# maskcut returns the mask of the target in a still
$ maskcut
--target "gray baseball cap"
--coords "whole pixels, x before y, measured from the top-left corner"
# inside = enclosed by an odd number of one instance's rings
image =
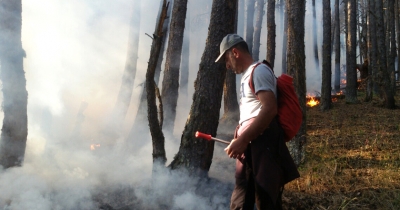
[[[238,35],[236,34],[227,34],[223,39],[220,44],[220,54],[216,60],[215,62],[217,62],[224,61],[223,55],[224,57],[225,52],[237,44],[241,42],[244,42],[244,39]]]

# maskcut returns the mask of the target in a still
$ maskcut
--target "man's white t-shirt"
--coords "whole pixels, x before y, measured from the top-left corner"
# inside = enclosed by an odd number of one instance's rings
[[[258,63],[252,63],[246,71],[242,73],[240,91],[240,116],[239,125],[246,121],[257,116],[262,107],[261,103],[257,98],[252,92],[249,85],[250,76],[252,71],[254,67]],[[264,64],[259,64],[254,70],[253,77],[255,93],[257,94],[258,92],[263,90],[266,91],[272,91],[276,97],[277,96],[276,91],[276,79],[274,74],[272,70],[268,66]]]

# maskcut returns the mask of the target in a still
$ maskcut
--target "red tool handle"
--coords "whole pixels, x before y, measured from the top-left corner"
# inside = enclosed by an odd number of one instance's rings
[[[211,140],[212,136],[211,138],[211,135],[199,132],[198,130],[195,134],[195,137],[198,138],[202,138],[208,140],[208,141]]]
[[[228,141],[222,140],[211,136],[211,135],[199,132],[198,130],[195,134],[195,137],[198,138],[202,138],[208,140],[208,141],[211,140],[217,141],[225,144],[230,144],[230,142]]]

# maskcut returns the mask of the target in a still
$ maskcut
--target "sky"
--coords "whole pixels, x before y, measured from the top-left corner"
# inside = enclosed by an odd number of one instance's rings
[[[124,186],[134,186],[138,197],[143,200],[169,200],[175,209],[191,209],[187,206],[198,206],[192,209],[224,209],[231,189],[217,183],[206,191],[199,192],[194,180],[183,174],[168,174],[159,178],[159,191],[150,195],[146,194],[150,181],[152,166],[152,146],[149,137],[138,134],[137,138],[148,142],[139,150],[133,153],[124,147],[125,137],[131,128],[136,112],[147,65],[152,40],[144,33],[153,34],[159,5],[159,0],[142,0],[139,56],[134,90],[130,107],[121,132],[111,136],[104,133],[109,122],[111,112],[116,102],[126,58],[130,19],[132,8],[136,6],[137,0],[30,0],[22,2],[22,44],[27,56],[24,60],[24,69],[26,73],[28,97],[28,136],[24,166],[7,170],[0,170],[0,209],[12,210],[17,209],[92,209],[96,205],[93,201],[93,197],[106,189],[117,190]],[[179,148],[179,139],[188,115],[193,92],[193,86],[206,40],[211,4],[209,0],[200,2],[189,1],[190,35],[197,40],[190,44],[189,94],[178,99],[178,114],[175,131],[176,139],[166,139],[167,164],[171,161]],[[310,30],[312,21],[311,3],[307,0],[306,25],[306,49],[307,91],[319,91],[320,85],[316,78],[320,77],[314,65]],[[211,177],[230,184],[234,182],[234,161],[229,159],[223,152],[223,145],[216,144],[213,162],[209,173]],[[281,43],[281,34],[277,31],[276,75],[280,75]],[[261,42],[266,43],[266,24],[264,19],[261,37]],[[176,186],[185,186],[185,190],[172,188],[164,183],[172,183]],[[265,57],[266,46],[262,45],[259,58]],[[317,25],[318,33],[322,34],[322,23],[318,21]],[[216,193],[211,201],[204,193]],[[317,12],[317,20],[323,19],[320,8]],[[277,22],[277,30],[281,30],[283,23]],[[318,42],[321,49],[322,37],[318,36]],[[166,193],[171,191],[178,192],[173,195]],[[318,9],[321,3],[316,0]]]

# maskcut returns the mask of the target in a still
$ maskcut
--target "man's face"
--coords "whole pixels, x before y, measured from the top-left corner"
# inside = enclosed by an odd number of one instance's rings
[[[238,68],[237,62],[234,52],[231,50],[230,50],[226,52],[224,56],[225,56],[225,61],[226,67],[228,70],[232,70],[235,74],[239,74],[242,73]]]

